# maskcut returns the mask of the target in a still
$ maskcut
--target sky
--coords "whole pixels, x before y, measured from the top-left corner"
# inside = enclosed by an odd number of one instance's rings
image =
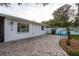
[[[45,7],[38,5],[37,5],[34,3],[29,3],[25,5],[24,3],[22,6],[18,6],[16,3],[12,3],[10,7],[6,8],[5,6],[0,6],[0,13],[2,13],[14,16],[22,18],[33,21],[39,22],[46,21],[50,19],[53,19],[52,13],[58,8],[63,5],[65,4],[63,3],[50,3],[50,4],[45,6]],[[75,4],[70,4],[73,5]]]

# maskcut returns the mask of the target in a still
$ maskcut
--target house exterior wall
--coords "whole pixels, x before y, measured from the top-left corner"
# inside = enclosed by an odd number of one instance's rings
[[[41,26],[39,25],[38,25],[33,24],[32,26],[34,27],[32,27],[33,33],[32,31],[33,36],[35,36],[42,35],[47,33],[46,28],[43,29],[45,30],[41,30]]]
[[[52,32],[52,28],[47,28],[47,33],[51,34]]]
[[[13,20],[13,25],[11,27],[11,24],[10,24],[12,20],[7,18],[5,18],[5,33],[4,31],[5,37],[5,41],[4,39],[5,43],[7,41],[17,40],[31,37],[42,35],[47,33],[47,31],[45,27],[44,30],[41,30],[41,25],[34,24],[26,22],[23,23],[29,24],[29,32],[19,33],[17,31],[17,23],[21,21],[17,21]],[[11,29],[12,29],[12,30],[11,31]]]

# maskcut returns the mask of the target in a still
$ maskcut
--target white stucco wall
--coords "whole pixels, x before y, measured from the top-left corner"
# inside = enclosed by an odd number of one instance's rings
[[[52,33],[52,28],[47,28],[47,33],[51,33],[50,34]]]
[[[43,30],[41,30],[41,26],[39,25],[32,24],[34,25],[32,25],[33,27],[32,26],[33,33],[32,31],[33,36],[35,36],[42,35],[46,33],[46,28]]]
[[[10,25],[11,19],[6,18],[5,21],[5,42],[8,41],[16,40],[26,38],[37,36],[42,35],[47,33],[46,27],[44,30],[41,30],[41,25],[33,24],[31,24],[33,23],[23,22],[29,24],[29,32],[19,33],[17,31],[17,22],[21,22],[19,21],[13,21],[13,26],[12,27],[13,31],[11,31],[11,23]]]

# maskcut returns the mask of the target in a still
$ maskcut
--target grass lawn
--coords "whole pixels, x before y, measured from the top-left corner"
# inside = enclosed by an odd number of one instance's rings
[[[76,40],[79,40],[79,35],[72,35],[71,37]]]
[[[75,52],[70,52],[69,55],[72,56],[79,56],[79,51],[73,51]]]

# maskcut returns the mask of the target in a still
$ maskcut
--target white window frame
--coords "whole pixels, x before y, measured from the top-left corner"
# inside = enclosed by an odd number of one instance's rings
[[[20,22],[18,22],[17,25],[17,33],[24,33],[29,32],[29,24],[24,23]],[[26,26],[26,28],[22,28],[22,26]]]
[[[41,26],[41,30],[45,30],[45,27],[43,26]]]

